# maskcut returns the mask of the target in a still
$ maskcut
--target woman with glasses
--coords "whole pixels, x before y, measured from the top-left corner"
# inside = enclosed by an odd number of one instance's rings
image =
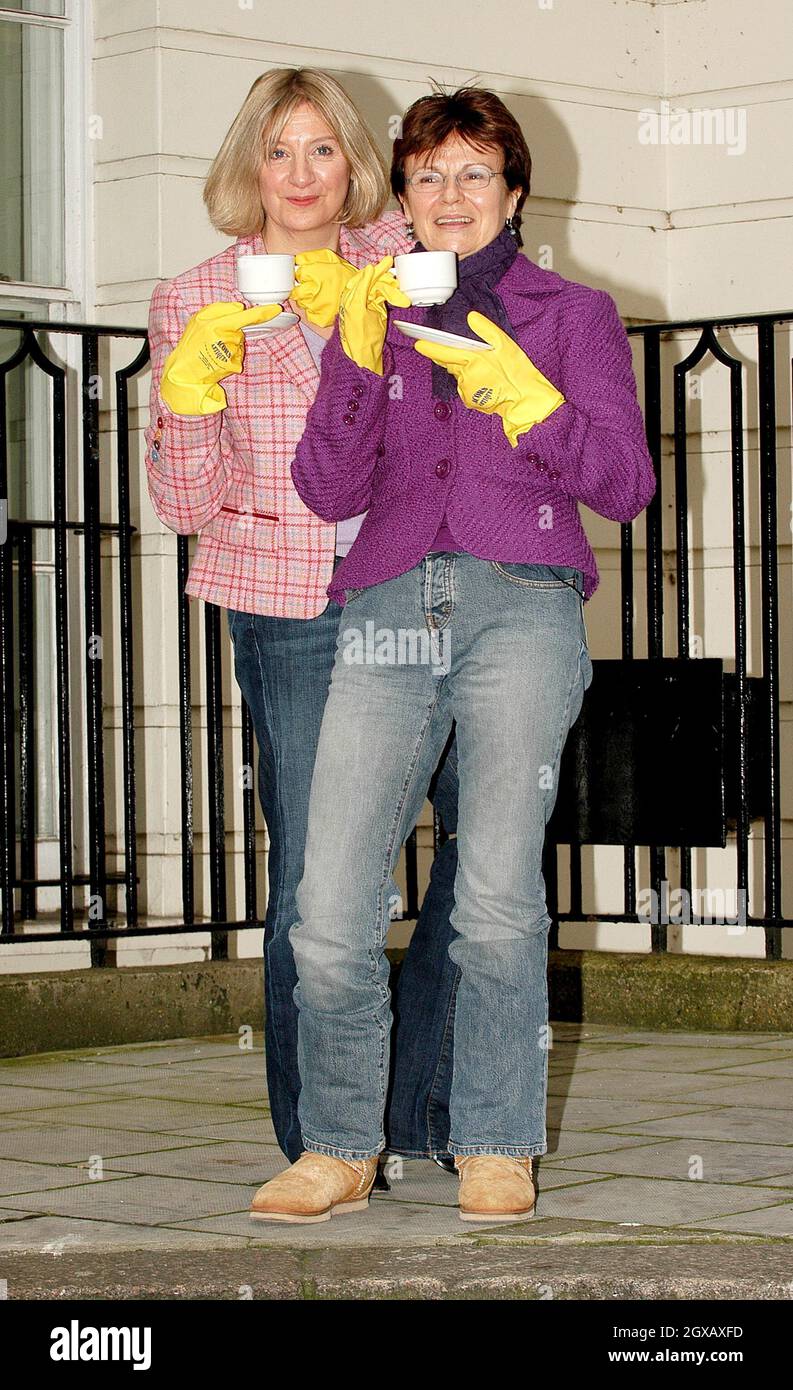
[[[236,239],[226,249],[154,289],[148,323],[152,362],[151,417],[146,434],[147,485],[157,516],[178,534],[200,533],[185,592],[226,609],[237,680],[250,711],[258,746],[258,792],[269,835],[267,911],[265,921],[265,1047],[269,1101],[278,1144],[291,1162],[303,1151],[296,1103],[300,1087],[297,1053],[296,972],[288,930],[296,918],[295,891],[302,875],[309,792],[320,725],[336,650],[339,608],[326,597],[328,581],[343,562],[361,525],[361,513],[331,523],[313,514],[294,488],[289,469],[319,380],[319,365],[338,305],[340,287],[354,271],[410,247],[401,213],[382,211],[388,196],[386,167],[370,132],[349,96],[332,76],[308,69],[268,71],[254,82],[210,170],[203,196],[214,228]],[[457,972],[447,955],[457,846],[450,837],[438,856],[399,986],[407,1036],[394,1067],[390,1140],[400,1152],[432,1156],[446,1145],[451,1064],[449,1029]],[[290,305],[300,321],[273,336],[249,332],[281,308],[244,308],[236,282],[237,256],[266,252],[296,254],[298,282]],[[447,830],[455,831],[456,765],[441,758],[432,794]]]
[[[460,1215],[466,1220],[516,1220],[533,1212],[532,1159],[546,1151],[548,913],[541,865],[546,824],[554,806],[562,750],[592,677],[583,607],[598,585],[597,567],[579,516],[578,503],[621,523],[636,517],[654,495],[655,479],[638,404],[629,343],[611,296],[541,268],[519,253],[521,210],[529,193],[531,161],[519,124],[495,94],[466,90],[420,98],[407,112],[393,153],[392,187],[411,221],[416,252],[450,250],[458,256],[458,288],[445,304],[429,309],[405,308],[386,259],[351,277],[341,296],[339,327],[324,354],[320,387],[291,470],[298,492],[317,515],[338,520],[366,508],[366,520],[327,592],[345,608],[312,782],[304,875],[297,893],[298,918],[290,931],[298,972],[301,1159],[259,1190],[253,1213],[271,1220],[315,1220],[365,1207],[384,1136],[390,1018],[382,894],[398,848],[415,821],[440,752],[454,724],[459,778],[455,896],[449,956],[458,968],[449,1144],[460,1178]],[[395,640],[390,660],[350,661],[356,633],[414,633],[410,649]],[[452,333],[469,342],[457,345],[406,336],[396,320]],[[438,660],[411,659],[426,635]]]

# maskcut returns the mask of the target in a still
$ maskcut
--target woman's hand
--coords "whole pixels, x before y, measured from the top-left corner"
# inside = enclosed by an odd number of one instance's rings
[[[493,351],[469,350],[434,343],[421,339],[415,342],[416,351],[448,370],[457,379],[459,396],[466,406],[488,414],[499,413],[506,436],[514,449],[520,435],[550,415],[565,401],[565,397],[543,375],[513,339],[482,314],[472,310],[466,318],[471,329],[492,346]]]
[[[331,327],[338,314],[342,293],[350,279],[356,272],[355,267],[328,249],[320,249],[315,251],[301,252],[295,256],[295,270],[296,284],[290,298],[293,303],[303,309],[309,321],[322,328]]]
[[[280,304],[247,308],[239,301],[209,303],[190,317],[179,341],[165,362],[159,389],[162,399],[176,415],[205,415],[215,413],[227,407],[226,394],[217,382],[230,375],[241,372],[244,353],[243,326],[265,322],[282,312]]]
[[[340,339],[345,354],[358,365],[378,375],[383,376],[383,348],[387,327],[387,303],[400,307],[410,307],[411,302],[399,287],[391,271],[394,258],[387,256],[376,264],[366,266],[354,272],[342,292],[338,315]]]

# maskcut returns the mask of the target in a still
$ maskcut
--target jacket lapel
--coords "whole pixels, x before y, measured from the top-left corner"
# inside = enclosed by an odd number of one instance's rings
[[[251,366],[268,365],[283,373],[294,387],[305,395],[309,401],[313,401],[319,382],[319,373],[299,323],[279,333],[269,336],[258,336],[250,339],[247,351],[250,355]]]
[[[382,258],[375,243],[360,229],[353,229],[344,225],[340,227],[339,243],[339,255],[358,269],[368,263],[375,263]]]

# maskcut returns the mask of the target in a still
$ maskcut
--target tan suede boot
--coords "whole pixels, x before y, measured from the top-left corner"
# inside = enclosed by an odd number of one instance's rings
[[[500,1222],[524,1220],[534,1216],[535,1192],[532,1177],[532,1157],[515,1157],[491,1154],[455,1155],[455,1165],[460,1177],[459,1202],[459,1215],[462,1220]]]
[[[325,1222],[333,1215],[362,1210],[367,1207],[378,1164],[377,1156],[361,1160],[344,1160],[325,1154],[306,1150],[290,1167],[262,1186],[255,1194],[249,1215],[254,1219],[301,1223]]]

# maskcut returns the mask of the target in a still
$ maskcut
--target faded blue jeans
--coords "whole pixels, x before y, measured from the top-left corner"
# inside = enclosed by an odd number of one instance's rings
[[[546,1153],[547,1039],[547,945],[549,924],[541,864],[546,824],[554,806],[561,752],[592,678],[583,610],[583,576],[571,567],[489,562],[466,553],[434,552],[402,576],[347,594],[311,786],[304,873],[296,895],[298,918],[289,932],[297,967],[298,1059],[302,1085],[298,1107],[304,1148],[345,1158],[367,1158],[385,1149],[384,1113],[389,1081],[391,1008],[386,940],[388,884],[401,846],[416,820],[455,720],[459,784],[455,896],[449,957],[458,968],[448,1149],[455,1154],[490,1153],[523,1156]]]
[[[258,750],[258,793],[269,836],[268,897],[264,927],[265,1057],[268,1096],[276,1137],[285,1156],[293,1163],[303,1150],[297,1106],[300,1089],[297,1049],[296,969],[288,930],[297,917],[295,895],[303,870],[310,787],[322,717],[332,673],[342,608],[332,602],[313,620],[278,618],[227,609],[237,681],[251,713]],[[396,984],[390,1091],[385,1123],[390,1152],[421,1157],[447,1149],[454,1003],[459,971],[447,953],[453,933],[450,923],[457,860],[456,839],[446,841],[433,862],[430,884]],[[438,768],[429,794],[450,835],[457,829],[457,768],[453,739]]]

